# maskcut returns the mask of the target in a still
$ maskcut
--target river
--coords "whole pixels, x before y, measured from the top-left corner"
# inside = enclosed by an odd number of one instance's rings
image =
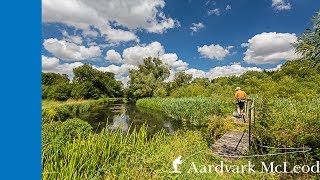
[[[149,134],[153,134],[163,129],[169,134],[173,134],[177,129],[181,127],[181,123],[167,116],[163,113],[156,111],[144,108],[136,107],[136,105],[131,103],[125,103],[121,101],[116,101],[114,102],[110,102],[107,104],[102,105],[98,105],[93,108],[89,111],[84,112],[77,115],[78,118],[85,120],[89,122],[93,128],[94,132],[99,133],[103,128],[107,128],[111,130],[119,129],[124,132],[132,131],[134,128],[139,129],[145,122],[148,127],[147,130]]]

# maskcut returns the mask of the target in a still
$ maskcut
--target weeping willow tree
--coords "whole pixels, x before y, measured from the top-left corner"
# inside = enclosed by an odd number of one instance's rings
[[[314,64],[314,66],[320,63],[320,12],[318,12],[312,19],[312,24],[311,28],[307,29],[306,30],[295,44],[296,46],[296,53],[300,54],[303,58],[311,60]]]

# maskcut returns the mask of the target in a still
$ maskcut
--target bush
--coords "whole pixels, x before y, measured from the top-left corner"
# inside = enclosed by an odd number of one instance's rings
[[[210,144],[214,143],[215,141],[221,137],[225,133],[229,130],[230,130],[233,123],[233,121],[231,118],[227,118],[222,116],[212,116],[212,115],[208,117],[208,132],[206,138],[207,142]]]
[[[320,116],[320,100],[299,101],[288,99],[278,98],[274,99],[265,100],[256,104],[257,109],[256,130],[256,141],[263,145],[277,147],[312,147],[311,156],[319,161],[320,138],[320,134],[318,133],[320,128],[319,118]],[[293,156],[295,160],[299,160],[299,154],[296,154]],[[309,153],[305,153],[306,156]]]
[[[69,119],[61,123],[60,130],[59,128],[59,132],[65,139],[66,137],[66,141],[76,138],[83,137],[85,137],[92,132],[92,127],[89,123],[78,118],[72,118],[74,119]]]
[[[46,108],[42,109],[42,122],[46,122],[55,121],[63,121],[67,119],[72,117],[72,110],[73,108],[77,108],[77,106],[72,106],[64,105],[62,106],[50,108]]]
[[[77,118],[72,118],[74,119],[69,119],[63,122],[57,121],[59,122],[53,121],[54,122],[44,123],[42,126],[42,141],[43,145],[54,143],[57,143],[62,145],[69,141],[82,137],[86,137],[87,136],[91,133],[93,128],[91,126],[88,122],[82,120]]]
[[[154,96],[157,97],[166,97],[167,96],[167,92],[165,88],[161,87],[157,89],[156,89],[154,93]]]
[[[52,121],[56,121],[57,120],[59,115],[55,109],[53,108],[45,108],[47,109],[42,109],[42,123],[47,123]]]
[[[211,94],[209,90],[203,86],[196,84],[191,84],[189,85],[180,87],[180,88],[173,90],[170,94],[170,96],[177,97],[195,97],[197,96],[210,97]]]
[[[68,83],[61,83],[50,86],[50,87],[47,92],[45,92],[48,99],[62,101],[69,99],[71,96],[71,85]]]

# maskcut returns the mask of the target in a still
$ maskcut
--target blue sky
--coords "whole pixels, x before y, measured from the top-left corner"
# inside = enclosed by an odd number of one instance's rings
[[[278,68],[287,60],[295,60],[298,56],[291,45],[302,34],[306,28],[310,27],[311,18],[320,8],[320,1],[290,0],[198,0],[171,1],[157,0],[94,0],[90,1],[78,0],[43,0],[42,5],[43,56],[42,57],[43,71],[64,73],[72,77],[72,69],[85,63],[89,63],[101,71],[109,71],[116,74],[116,78],[124,83],[128,82],[128,70],[136,68],[141,63],[143,58],[149,56],[157,56],[171,68],[172,76],[167,80],[172,80],[174,72],[183,71],[197,77],[207,77],[211,79],[222,76],[239,75],[249,70],[257,70]]]

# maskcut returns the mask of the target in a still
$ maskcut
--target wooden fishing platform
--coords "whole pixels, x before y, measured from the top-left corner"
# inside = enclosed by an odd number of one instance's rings
[[[218,140],[211,146],[212,150],[215,155],[222,156],[236,156],[243,155],[247,153],[249,149],[249,140],[248,136],[249,136],[247,132],[235,131],[228,131]]]

